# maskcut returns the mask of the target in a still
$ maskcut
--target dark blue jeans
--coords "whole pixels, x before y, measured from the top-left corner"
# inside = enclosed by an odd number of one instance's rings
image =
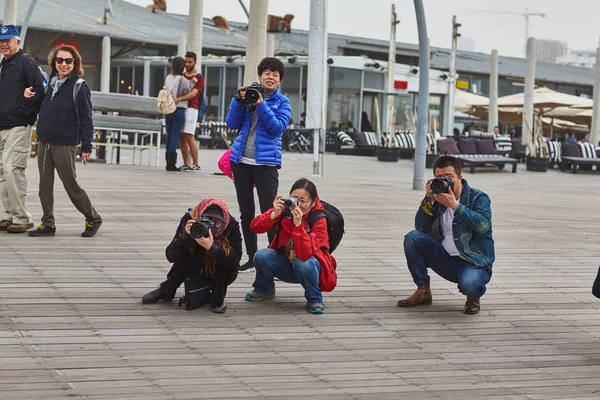
[[[185,122],[185,109],[183,108],[177,107],[173,113],[166,115],[166,128],[167,132],[166,149],[167,152],[176,152],[178,147],[179,140],[179,136],[184,126]]]
[[[478,268],[464,260],[458,257],[453,257],[448,254],[440,241],[425,233],[414,230],[410,232],[405,236],[404,243],[404,250],[410,272],[416,285],[419,286],[426,284],[430,279],[427,268],[430,268],[443,278],[447,280],[458,284],[458,288],[461,293],[470,298],[480,298],[486,291],[486,284],[490,281],[492,274],[492,269],[489,267]]]
[[[306,300],[312,303],[318,303],[322,302],[322,294],[319,287],[320,263],[314,256],[303,262],[297,258],[292,265],[285,255],[279,254],[273,249],[266,248],[258,251],[254,256],[253,260],[256,271],[256,275],[253,287],[256,293],[271,293],[275,292],[274,277],[286,283],[299,283],[304,287]]]

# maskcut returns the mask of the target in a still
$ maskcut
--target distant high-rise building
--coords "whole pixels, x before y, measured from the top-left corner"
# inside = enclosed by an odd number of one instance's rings
[[[558,59],[566,55],[568,51],[568,46],[566,42],[562,42],[557,40],[539,39],[536,44],[537,50],[537,60],[544,62],[557,63]]]
[[[463,51],[468,51],[472,52],[475,51],[475,40],[470,38],[464,37],[460,37],[458,41],[458,50]]]
[[[564,56],[561,57],[556,61],[560,64],[582,67],[587,68],[594,68],[596,60],[596,53],[592,51],[582,50],[572,50]]]

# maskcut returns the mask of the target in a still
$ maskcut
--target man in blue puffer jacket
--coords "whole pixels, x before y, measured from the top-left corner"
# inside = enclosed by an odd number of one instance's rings
[[[284,67],[282,62],[275,58],[267,57],[261,61],[258,67],[259,82],[265,89],[256,102],[252,104],[252,111],[242,104],[243,100],[233,99],[226,118],[227,128],[240,130],[233,145],[230,159],[241,217],[241,222],[245,245],[249,260],[239,268],[241,272],[253,268],[253,257],[257,250],[257,236],[249,227],[255,215],[255,208],[253,187],[256,186],[260,205],[261,213],[266,212],[272,205],[278,191],[278,170],[281,166],[282,152],[282,137],[291,116],[291,108],[289,100],[279,92],[278,87],[284,76]],[[240,87],[237,98],[245,99],[246,91]],[[273,239],[274,233],[269,231],[269,242]]]

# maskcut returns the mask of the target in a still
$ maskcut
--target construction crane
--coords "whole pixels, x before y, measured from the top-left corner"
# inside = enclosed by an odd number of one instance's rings
[[[545,13],[535,13],[529,12],[529,8],[525,8],[525,12],[508,12],[502,11],[480,10],[459,10],[464,12],[481,13],[495,14],[514,15],[522,15],[525,19],[525,47],[524,45],[525,53],[526,57],[526,53],[527,41],[529,37],[529,17],[540,17],[545,18]]]

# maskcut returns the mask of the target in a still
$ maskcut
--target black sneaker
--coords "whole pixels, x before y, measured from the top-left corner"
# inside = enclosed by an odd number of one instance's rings
[[[250,257],[248,261],[244,264],[239,267],[238,271],[243,273],[244,272],[250,272],[254,271],[253,258],[254,257]]]
[[[159,286],[154,290],[146,294],[142,297],[142,303],[147,304],[152,304],[156,303],[161,300],[162,300],[162,291],[160,286]]]
[[[215,313],[225,313],[227,308],[227,306],[224,302],[222,305],[218,306],[211,304],[211,311]]]
[[[306,307],[309,312],[313,314],[323,314],[325,309],[325,307],[323,303],[318,302],[314,303],[310,302],[306,302]]]
[[[102,224],[102,220],[98,220],[100,221],[92,221],[94,222],[86,221],[85,224],[85,231],[80,235],[83,237],[93,237],[97,232]]]
[[[42,224],[36,228],[36,229],[28,231],[28,236],[33,237],[55,236],[56,229],[51,227],[46,226]]]

